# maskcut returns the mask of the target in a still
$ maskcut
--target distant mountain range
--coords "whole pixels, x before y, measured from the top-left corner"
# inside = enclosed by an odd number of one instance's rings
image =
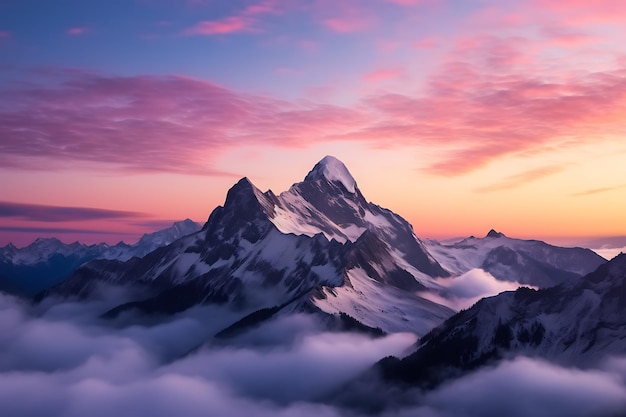
[[[459,275],[475,268],[480,268],[502,281],[514,281],[527,285],[543,288],[572,280],[589,272],[607,261],[589,249],[557,247],[537,240],[524,240],[508,238],[502,233],[492,230],[483,238],[470,237],[451,244],[444,244],[431,240],[425,241],[426,247],[433,257],[453,275]]]
[[[16,248],[12,243],[0,249],[0,291],[23,295],[32,296],[55,285],[73,273],[80,265],[95,259],[114,259],[125,261],[133,257],[142,257],[158,248],[169,244],[181,237],[194,232],[201,228],[190,219],[174,223],[170,228],[144,235],[136,244],[131,245],[121,242],[113,246],[102,243],[95,245],[86,245],[76,242],[69,244],[65,244],[54,238],[40,238],[24,248]]]

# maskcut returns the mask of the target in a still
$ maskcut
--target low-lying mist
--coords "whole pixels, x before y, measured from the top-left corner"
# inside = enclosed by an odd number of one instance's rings
[[[416,340],[415,335],[403,333],[374,338],[359,334],[328,332],[313,316],[298,314],[277,318],[239,336],[225,340],[214,340],[211,336],[237,319],[233,313],[218,307],[198,307],[174,316],[142,322],[123,316],[114,321],[98,319],[110,306],[110,297],[94,302],[47,302],[34,306],[0,293],[0,409],[5,416],[95,417],[154,416],[261,416],[356,416],[365,413],[358,405],[358,396],[352,399],[354,407],[345,407],[323,402],[329,395],[350,387],[349,380],[371,377],[366,371],[382,357],[410,352]],[[614,415],[626,409],[626,359],[614,359],[602,369],[589,371],[572,370],[526,358],[519,358],[468,375],[428,393],[409,391],[403,393],[402,408],[395,403],[391,388],[372,377],[371,387],[381,399],[389,392],[389,402],[380,414],[387,416],[563,416]]]

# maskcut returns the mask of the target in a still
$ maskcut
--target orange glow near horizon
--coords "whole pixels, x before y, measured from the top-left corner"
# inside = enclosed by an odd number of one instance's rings
[[[69,22],[55,10],[55,36],[50,22],[35,33],[19,13],[9,22],[0,22],[0,98],[0,246],[11,242],[24,246],[40,235],[89,243],[137,240],[141,235],[187,217],[203,223],[237,180],[246,175],[259,189],[280,192],[301,181],[317,161],[329,153],[346,163],[366,198],[407,218],[420,238],[444,238],[486,234],[492,228],[514,237],[576,242],[577,238],[626,236],[626,58],[623,52],[626,6],[610,1],[537,0],[521,2],[435,0],[431,1],[345,1],[345,7],[330,8],[326,2],[280,2],[253,0],[228,3],[199,2],[190,8],[172,4],[128,5],[127,19],[156,32],[139,35],[110,21]],[[153,25],[156,12],[178,17],[181,23]],[[29,56],[24,46],[30,41],[53,55]],[[108,44],[115,44],[126,53],[110,55]]]
[[[599,151],[584,148],[560,154],[559,170],[540,170],[529,168],[526,157],[511,157],[464,176],[442,177],[421,172],[418,152],[399,153],[394,150],[369,150],[347,143],[330,152],[345,162],[366,198],[403,216],[411,223],[418,237],[441,239],[473,235],[482,236],[493,228],[513,237],[562,241],[568,238],[576,238],[626,235],[626,226],[622,220],[626,204],[626,185],[619,181],[626,177],[626,168],[621,163],[625,151],[618,142]],[[143,234],[157,229],[156,225],[187,218],[203,223],[215,206],[223,204],[227,190],[242,176],[246,176],[262,190],[285,191],[292,183],[299,182],[323,155],[324,145],[314,149],[286,150],[267,148],[247,151],[253,158],[236,152],[229,158],[244,161],[249,173],[240,172],[238,176],[221,178],[183,175],[105,175],[91,176],[84,172],[66,189],[71,173],[51,175],[44,182],[35,174],[27,183],[29,192],[25,195],[19,187],[4,191],[7,200],[56,206],[101,207],[138,213],[138,218],[54,223],[55,228],[99,230],[104,233],[25,233],[25,240],[14,242],[24,245],[39,236],[59,236],[63,241],[100,242],[117,243],[120,239],[131,243]],[[540,168],[554,159],[554,155],[547,155],[542,159],[533,158]],[[16,226],[37,226],[43,223],[13,220]]]

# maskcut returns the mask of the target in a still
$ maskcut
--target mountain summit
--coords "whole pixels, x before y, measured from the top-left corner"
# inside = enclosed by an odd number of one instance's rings
[[[494,238],[507,237],[503,234],[505,233],[497,232],[496,230],[492,229],[487,233],[486,237],[489,238]]]
[[[305,181],[315,181],[323,178],[331,182],[341,184],[348,192],[355,193],[356,189],[356,182],[345,165],[335,157],[328,155],[318,162],[305,178]]]
[[[590,258],[584,251],[551,247],[540,242],[519,241],[502,236],[498,238],[468,239],[451,246],[422,241],[414,234],[412,226],[399,215],[366,200],[346,166],[334,157],[326,156],[298,183],[278,195],[271,191],[261,191],[247,178],[243,178],[228,191],[224,204],[214,209],[202,229],[145,255],[122,262],[118,260],[99,260],[90,262],[77,269],[73,275],[52,290],[54,294],[90,296],[102,284],[139,288],[140,298],[114,308],[110,315],[129,309],[137,309],[145,313],[175,313],[199,304],[219,305],[228,311],[228,316],[244,320],[248,314],[265,317],[283,311],[315,314],[331,322],[340,317],[355,321],[361,326],[380,329],[386,332],[409,331],[422,335],[453,314],[453,310],[435,301],[446,297],[444,282],[439,279],[475,268],[483,268],[499,279],[522,279],[510,274],[530,275],[543,283],[568,280],[593,270],[603,259],[597,256]],[[563,271],[562,264],[575,267]]]
[[[277,196],[270,190],[262,192],[247,178],[243,178],[228,191],[224,205],[215,208],[201,230],[140,258],[134,258],[125,263],[101,261],[85,264],[71,277],[52,291],[58,294],[88,294],[95,289],[98,282],[124,286],[146,286],[145,294],[156,294],[152,298],[135,301],[114,311],[134,308],[147,312],[171,312],[183,310],[199,303],[220,304],[241,314],[257,310],[283,308],[334,317],[346,314],[366,326],[380,328],[384,331],[412,331],[421,335],[453,313],[450,309],[420,297],[415,292],[440,287],[434,279],[450,275],[426,250],[409,223],[397,214],[367,201],[359,190],[354,179],[342,162],[331,156],[325,156],[306,176],[304,180]],[[389,311],[383,317],[380,311]]]

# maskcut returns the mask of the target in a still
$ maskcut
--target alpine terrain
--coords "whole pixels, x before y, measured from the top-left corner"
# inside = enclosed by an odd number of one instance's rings
[[[16,248],[12,243],[0,249],[0,289],[10,293],[32,296],[58,283],[69,276],[81,265],[94,259],[114,259],[125,261],[133,257],[142,257],[158,248],[169,244],[181,237],[199,230],[199,225],[188,219],[174,223],[171,227],[142,236],[138,242],[132,245],[121,242],[113,246],[102,243],[95,245],[86,245],[76,242],[69,244],[65,244],[55,238],[40,238],[24,248]]]
[[[513,292],[506,292],[481,300],[471,308],[457,314],[422,338],[416,351],[403,359],[387,358],[378,365],[386,379],[428,387],[484,365],[519,356],[541,358],[560,365],[586,368],[601,365],[608,357],[626,354],[626,254],[621,254],[584,277],[546,289],[535,290],[523,287]]]
[[[69,278],[49,291],[46,295],[91,297],[102,284],[139,288],[139,296],[112,309],[107,315],[112,316],[131,310],[147,313],[175,313],[199,304],[223,306],[247,323],[251,317],[270,317],[278,313],[307,312],[332,320],[338,318],[386,332],[409,331],[421,336],[455,312],[439,301],[449,293],[442,280],[448,281],[472,268],[484,268],[504,280],[526,279],[541,284],[563,281],[594,270],[604,260],[589,250],[557,248],[538,242],[525,242],[492,235],[482,240],[471,238],[450,247],[432,242],[425,243],[415,236],[411,225],[398,215],[366,200],[344,163],[331,156],[325,156],[306,176],[304,180],[278,195],[269,190],[263,193],[245,177],[229,190],[224,205],[216,208],[201,229],[139,258],[94,260],[82,266]]]

